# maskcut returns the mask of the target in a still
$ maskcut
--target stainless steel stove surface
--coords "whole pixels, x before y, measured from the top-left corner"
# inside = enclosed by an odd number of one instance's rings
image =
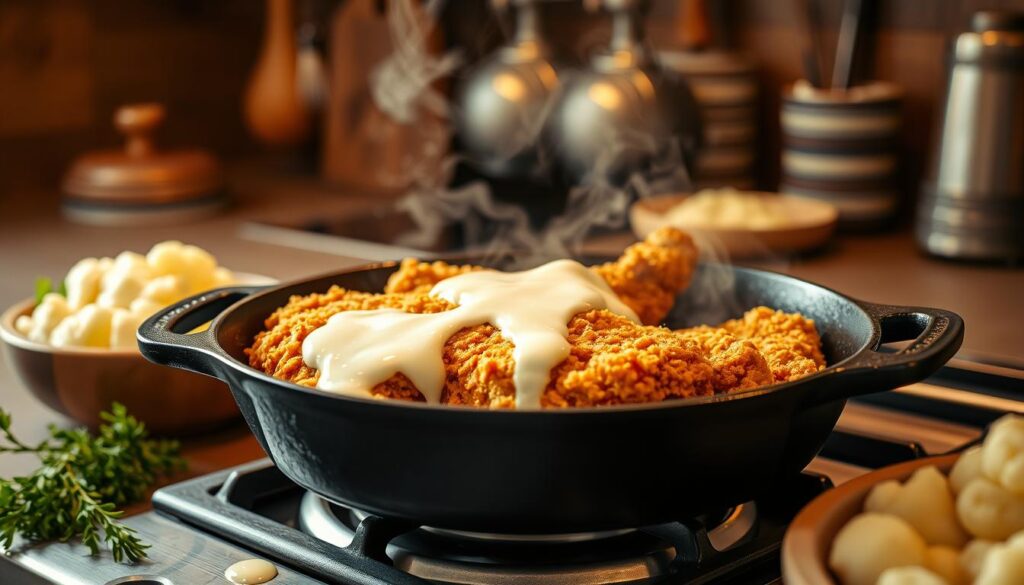
[[[281,571],[271,584],[341,583],[366,584],[480,583],[494,584],[687,583],[726,585],[761,585],[780,582],[778,552],[785,529],[797,510],[822,491],[878,467],[913,458],[951,451],[978,439],[987,424],[1007,411],[1023,412],[1024,372],[956,361],[927,382],[851,401],[822,452],[802,475],[754,501],[676,523],[599,533],[551,535],[508,535],[462,532],[411,525],[329,503],[293,484],[266,459],[167,487],[153,495],[154,511],[125,519],[152,547],[149,560],[135,566],[114,564],[107,554],[92,559],[81,545],[55,544],[19,547],[0,562],[0,583],[23,583],[171,585],[226,583],[222,571],[236,561],[256,557],[273,561]]]

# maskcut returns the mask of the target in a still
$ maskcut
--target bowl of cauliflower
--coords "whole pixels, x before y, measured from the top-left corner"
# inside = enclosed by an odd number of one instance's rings
[[[252,284],[271,283],[270,279],[233,272],[219,265],[209,251],[179,242],[158,242],[146,255],[126,251],[113,258],[84,258],[68,271],[60,291],[52,291],[13,305],[0,318],[0,333],[9,363],[22,383],[43,403],[75,420],[95,428],[100,422],[99,414],[117,400],[156,433],[194,433],[219,426],[240,416],[227,387],[218,380],[180,370],[161,367],[146,361],[139,352],[135,336],[139,324],[156,311],[193,294],[237,283]]]
[[[783,546],[783,574],[788,585],[997,585],[1024,584],[1024,416],[1009,414],[993,423],[983,442],[957,454],[922,459],[888,467],[849,482],[818,497],[799,514],[789,528]]]

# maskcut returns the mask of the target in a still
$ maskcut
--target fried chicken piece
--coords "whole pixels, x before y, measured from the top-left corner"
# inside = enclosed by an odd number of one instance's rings
[[[571,355],[552,370],[551,380],[540,401],[543,407],[603,405],[654,401],[713,394],[713,369],[694,344],[681,343],[679,337],[666,328],[640,326],[628,319],[605,310],[594,310],[574,316],[568,325]],[[267,330],[258,334],[252,347],[246,351],[251,365],[275,377],[314,388],[320,373],[304,364],[301,353],[303,339],[339,311],[384,308],[393,308],[419,313],[444,311],[453,307],[448,302],[421,294],[371,294],[333,287],[326,293],[293,298],[266,320]],[[496,408],[513,408],[515,400],[513,345],[492,325],[484,324],[460,330],[447,341],[442,351],[447,377],[440,402]],[[423,401],[423,396],[404,375],[398,374],[370,389],[374,396]]]
[[[727,321],[719,326],[737,337],[751,341],[765,358],[772,371],[776,382],[789,381],[818,372],[825,367],[825,360],[821,350],[821,340],[813,320],[807,318],[798,313],[788,313],[761,306],[747,311],[742,318]]]
[[[697,249],[690,236],[675,228],[665,227],[650,234],[646,239],[627,248],[618,260],[592,267],[609,285],[621,300],[635,312],[644,324],[651,325],[660,323],[674,304],[676,296],[688,286],[697,262]],[[441,261],[428,263],[406,258],[390,277],[384,289],[386,293],[413,292],[427,293],[437,282],[453,276],[482,268],[475,266],[454,266]]]
[[[678,331],[684,339],[692,342],[699,347],[714,369],[714,385],[716,393],[728,393],[771,384],[775,382],[772,371],[764,357],[751,341],[740,339],[723,329],[706,326],[700,326]]]
[[[550,382],[541,397],[541,407],[569,407],[640,403],[713,394],[713,370],[694,345],[683,343],[669,330],[657,327],[641,327],[628,319],[605,310],[594,310],[574,316],[568,325],[569,357],[552,369]],[[443,357],[448,375],[442,398],[442,403],[507,408],[514,408],[515,402],[513,344],[500,335],[500,331],[490,325],[466,328],[451,337],[444,347]]]
[[[697,247],[689,235],[675,228],[663,227],[648,235],[645,240],[629,246],[618,260],[601,265],[594,268],[610,286],[623,302],[637,313],[643,323],[650,325],[661,323],[674,304],[676,296],[688,286],[694,272],[698,257]]]
[[[302,357],[302,342],[314,330],[325,324],[330,317],[342,311],[390,308],[416,313],[434,313],[452,309],[453,305],[441,299],[425,295],[379,294],[348,290],[333,285],[327,292],[291,297],[288,303],[274,312],[265,321],[265,330],[256,335],[253,345],[246,350],[250,365],[274,377],[308,387],[315,387],[319,377],[319,371],[306,365]],[[388,397],[412,400],[424,400],[419,391],[404,375],[399,374],[386,383]],[[385,391],[379,384],[380,394]]]
[[[547,407],[584,406],[653,402],[676,398],[710,395],[714,393],[713,383],[714,371],[695,345],[683,341],[672,331],[663,327],[639,326],[625,318],[602,309],[578,315],[569,323],[569,341],[572,347],[570,356],[552,370],[552,380],[542,398],[542,405]]]
[[[428,262],[423,262],[413,258],[405,258],[401,263],[397,271],[391,274],[384,288],[384,293],[428,293],[433,286],[442,280],[464,273],[482,269],[482,267],[470,265],[453,265],[442,261]]]

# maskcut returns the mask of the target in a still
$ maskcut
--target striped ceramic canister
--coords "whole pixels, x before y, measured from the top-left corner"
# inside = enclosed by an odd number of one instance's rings
[[[662,69],[679,76],[686,81],[700,109],[703,129],[703,141],[696,161],[695,188],[730,187],[741,189],[754,188],[757,141],[759,84],[753,62],[740,54],[722,51],[700,51],[666,50],[658,53],[658,59]]]
[[[899,176],[901,168],[902,90],[893,83],[876,82],[842,91],[816,89],[799,82],[784,92],[781,113],[782,145],[782,176],[780,191],[824,200],[838,206],[841,224],[847,227],[876,227],[884,225],[894,216],[900,199]]]

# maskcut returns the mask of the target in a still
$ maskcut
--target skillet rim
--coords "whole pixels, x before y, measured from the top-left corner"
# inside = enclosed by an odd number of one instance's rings
[[[771,384],[733,393],[675,399],[657,402],[559,408],[513,409],[495,409],[464,405],[432,404],[402,400],[346,395],[304,386],[276,378],[235,358],[220,344],[220,327],[225,320],[242,306],[266,296],[315,281],[348,274],[398,266],[401,260],[390,260],[357,265],[349,268],[322,273],[300,280],[272,285],[244,297],[228,306],[213,319],[207,331],[212,347],[202,353],[241,374],[274,385],[280,390],[299,391],[311,398],[326,398],[352,402],[363,407],[402,408],[411,413],[439,411],[450,413],[474,413],[478,416],[520,416],[535,415],[554,416],[563,415],[600,416],[622,412],[666,411],[693,406],[731,402],[735,400],[753,399],[785,390],[790,390],[845,371],[844,365],[877,346],[881,335],[878,323],[858,301],[831,288],[780,272],[715,262],[700,262],[699,265],[715,265],[726,266],[735,271],[766,275],[777,280],[794,281],[832,294],[849,303],[871,326],[871,338],[844,359],[814,374],[790,381]]]

